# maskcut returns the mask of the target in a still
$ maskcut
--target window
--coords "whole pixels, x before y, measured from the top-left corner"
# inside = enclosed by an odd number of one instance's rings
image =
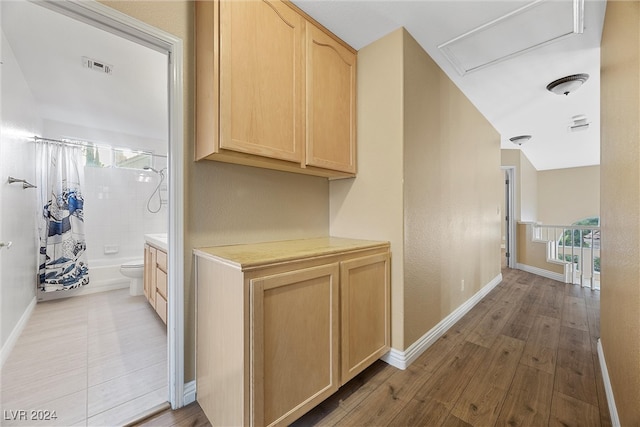
[[[85,147],[85,165],[90,167],[107,168],[115,167],[120,168],[141,169],[152,166],[152,154],[147,152],[101,146],[93,146]]]

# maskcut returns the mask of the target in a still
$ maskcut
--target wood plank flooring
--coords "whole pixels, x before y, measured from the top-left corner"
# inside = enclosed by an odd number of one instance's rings
[[[517,270],[503,269],[503,281],[406,370],[399,370],[379,361],[342,387],[339,391],[294,423],[295,427],[320,425],[351,426],[534,426],[611,426],[596,349],[596,342],[599,336],[599,292],[555,281]],[[141,424],[145,426],[211,426],[198,405],[194,404],[177,411],[167,411]]]
[[[128,288],[113,291],[51,301],[37,304],[31,317],[1,371],[0,404],[3,416],[2,425],[42,426],[57,425],[96,425],[103,426],[120,425],[147,409],[166,401],[168,397],[167,381],[167,342],[165,326],[143,296],[130,297]],[[55,411],[56,419],[32,420],[28,411],[25,419],[12,419],[11,412],[21,410]]]

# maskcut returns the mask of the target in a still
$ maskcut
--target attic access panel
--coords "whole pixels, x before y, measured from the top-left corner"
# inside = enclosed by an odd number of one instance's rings
[[[577,34],[582,34],[584,30],[584,0],[536,0],[518,9],[459,36],[438,46],[442,53],[452,64],[460,75],[464,75],[529,51]]]

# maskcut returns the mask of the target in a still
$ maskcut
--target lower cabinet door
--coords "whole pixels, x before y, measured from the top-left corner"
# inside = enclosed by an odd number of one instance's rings
[[[156,296],[156,302],[155,309],[157,313],[161,319],[166,325],[167,321],[167,302],[164,297],[158,293]]]
[[[347,382],[390,350],[390,259],[388,253],[363,257],[341,262],[340,294],[341,312],[341,385]]]
[[[338,390],[339,336],[339,263],[317,266],[251,280],[251,331],[252,347],[251,351],[252,405],[251,425],[284,425],[289,424]]]
[[[144,261],[143,280],[143,284],[144,294],[148,301],[149,300],[150,294],[151,279],[152,269],[155,270],[155,265],[152,265],[151,249],[149,245],[145,243],[144,248]]]

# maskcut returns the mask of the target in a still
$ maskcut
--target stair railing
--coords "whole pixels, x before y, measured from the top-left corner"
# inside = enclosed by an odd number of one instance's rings
[[[533,224],[533,241],[547,242],[547,259],[551,259],[569,264],[569,273],[572,283],[593,289],[600,289],[600,227],[589,225],[585,226],[571,225],[555,225]]]

